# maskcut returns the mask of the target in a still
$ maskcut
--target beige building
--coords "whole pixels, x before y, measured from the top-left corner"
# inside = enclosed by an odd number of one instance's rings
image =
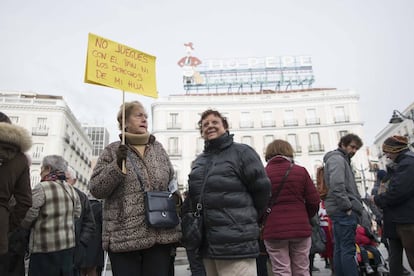
[[[190,170],[190,164],[203,149],[204,142],[200,135],[197,123],[203,111],[210,108],[217,110],[227,117],[230,124],[230,133],[234,134],[235,141],[248,144],[254,148],[264,161],[264,152],[268,144],[275,139],[284,139],[290,142],[296,151],[296,163],[306,167],[311,176],[315,177],[316,168],[322,164],[323,157],[326,152],[337,148],[340,137],[347,133],[354,133],[363,138],[363,123],[360,118],[359,107],[359,96],[354,90],[320,89],[304,89],[302,90],[278,91],[265,90],[261,92],[247,93],[196,93],[181,95],[172,95],[158,100],[151,105],[152,117],[152,127],[153,133],[164,146],[169,154],[176,171],[180,189],[187,190],[187,177]],[[364,175],[368,165],[367,156],[362,149],[352,160],[358,177],[365,180],[366,185],[371,186],[373,181],[368,174]],[[364,186],[360,185],[360,192],[364,195]]]
[[[34,93],[12,92],[8,92],[0,91],[0,110],[9,116],[13,123],[25,128],[32,134],[33,145],[28,153],[32,160],[31,171],[31,183],[32,187],[40,181],[40,170],[41,162],[44,156],[55,154],[63,156],[68,162],[71,167],[75,170],[77,178],[77,187],[83,191],[87,191],[87,186],[91,173],[92,142],[82,128],[80,124],[64,100],[61,96],[43,95]]]

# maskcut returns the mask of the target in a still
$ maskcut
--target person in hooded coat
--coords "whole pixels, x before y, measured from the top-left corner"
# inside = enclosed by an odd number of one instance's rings
[[[22,244],[23,239],[20,238],[23,233],[19,227],[21,221],[32,204],[32,196],[30,182],[29,160],[24,153],[30,149],[32,144],[31,138],[29,134],[24,128],[11,124],[11,121],[6,114],[0,112],[0,222],[0,275],[16,275],[11,271],[20,266],[16,263],[11,265],[10,261],[23,260],[25,249],[25,244]],[[9,243],[9,239],[12,241],[21,241],[18,243]],[[17,255],[22,256],[17,259]],[[22,272],[24,276],[24,266]],[[16,274],[21,276],[21,273]]]

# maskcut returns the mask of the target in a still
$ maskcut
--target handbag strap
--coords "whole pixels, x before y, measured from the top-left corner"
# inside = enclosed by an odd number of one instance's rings
[[[267,216],[269,214],[270,214],[272,208],[274,204],[275,204],[278,197],[281,191],[284,186],[284,185],[292,167],[293,167],[293,162],[291,162],[289,167],[285,173],[281,181],[281,183],[276,192],[271,198],[271,199],[268,204],[266,211]]]
[[[201,187],[199,200],[196,205],[196,209],[194,215],[199,216],[201,211],[203,208],[202,204],[202,200],[204,193],[205,187],[207,180],[208,176],[210,175],[211,169],[215,163],[214,161],[214,157],[213,157],[206,169],[208,170],[205,175],[203,180],[202,187]]]
[[[127,154],[129,159],[133,166],[135,172],[137,176],[140,183],[140,184],[142,191],[145,191],[143,184],[142,178],[140,174],[139,175],[139,170],[135,162],[134,163],[132,159],[132,155],[131,151],[128,150]]]

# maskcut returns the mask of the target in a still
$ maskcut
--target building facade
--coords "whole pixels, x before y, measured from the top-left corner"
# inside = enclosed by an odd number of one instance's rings
[[[104,149],[109,143],[109,133],[106,127],[95,125],[90,125],[84,124],[82,127],[91,140],[92,142],[92,155],[91,159],[92,163],[92,167],[94,167],[96,163],[98,158]]]
[[[188,93],[184,95],[172,95],[158,100],[151,105],[153,133],[166,149],[177,173],[177,179],[181,190],[187,190],[187,177],[190,170],[190,164],[203,149],[204,141],[201,137],[197,124],[203,111],[210,108],[217,110],[227,117],[230,125],[230,133],[234,134],[234,141],[247,144],[253,147],[261,157],[264,163],[264,153],[268,144],[275,139],[283,139],[289,141],[295,150],[295,162],[305,167],[314,179],[316,168],[322,164],[324,153],[337,148],[339,138],[347,133],[354,133],[363,138],[362,123],[359,112],[359,95],[351,90],[323,89],[304,89],[300,90],[279,91],[265,90],[260,92],[242,93]],[[362,150],[353,159],[354,167],[361,183],[359,188],[362,195],[366,189],[361,180],[361,175],[368,163],[366,154]],[[364,176],[365,184],[371,186],[373,181]]]
[[[7,92],[0,91],[0,110],[9,116],[13,123],[27,129],[32,134],[33,145],[28,153],[31,158],[32,163],[30,169],[32,187],[40,181],[40,172],[41,162],[44,156],[54,154],[62,156],[76,172],[77,182],[76,186],[83,191],[87,191],[87,183],[90,177],[92,168],[91,158],[92,154],[92,142],[82,128],[80,124],[64,100],[61,96],[44,95],[33,93]]]
[[[371,148],[371,153],[370,158],[375,161],[373,162],[378,164],[378,168],[385,169],[386,163],[386,158],[382,151],[382,145],[385,140],[386,139],[391,136],[396,135],[406,136],[411,144],[411,148],[413,151],[414,143],[414,101],[401,113],[407,118],[398,123],[390,123],[384,128],[375,136],[374,143]]]

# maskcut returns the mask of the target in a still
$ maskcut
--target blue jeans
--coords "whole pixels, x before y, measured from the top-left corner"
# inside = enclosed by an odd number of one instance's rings
[[[357,224],[357,219],[356,215],[352,211],[351,215],[347,215],[345,212],[341,212],[341,213],[330,216],[333,222],[334,244],[334,260],[335,276],[355,276],[359,275],[357,263],[356,258],[355,235],[356,228]]]

